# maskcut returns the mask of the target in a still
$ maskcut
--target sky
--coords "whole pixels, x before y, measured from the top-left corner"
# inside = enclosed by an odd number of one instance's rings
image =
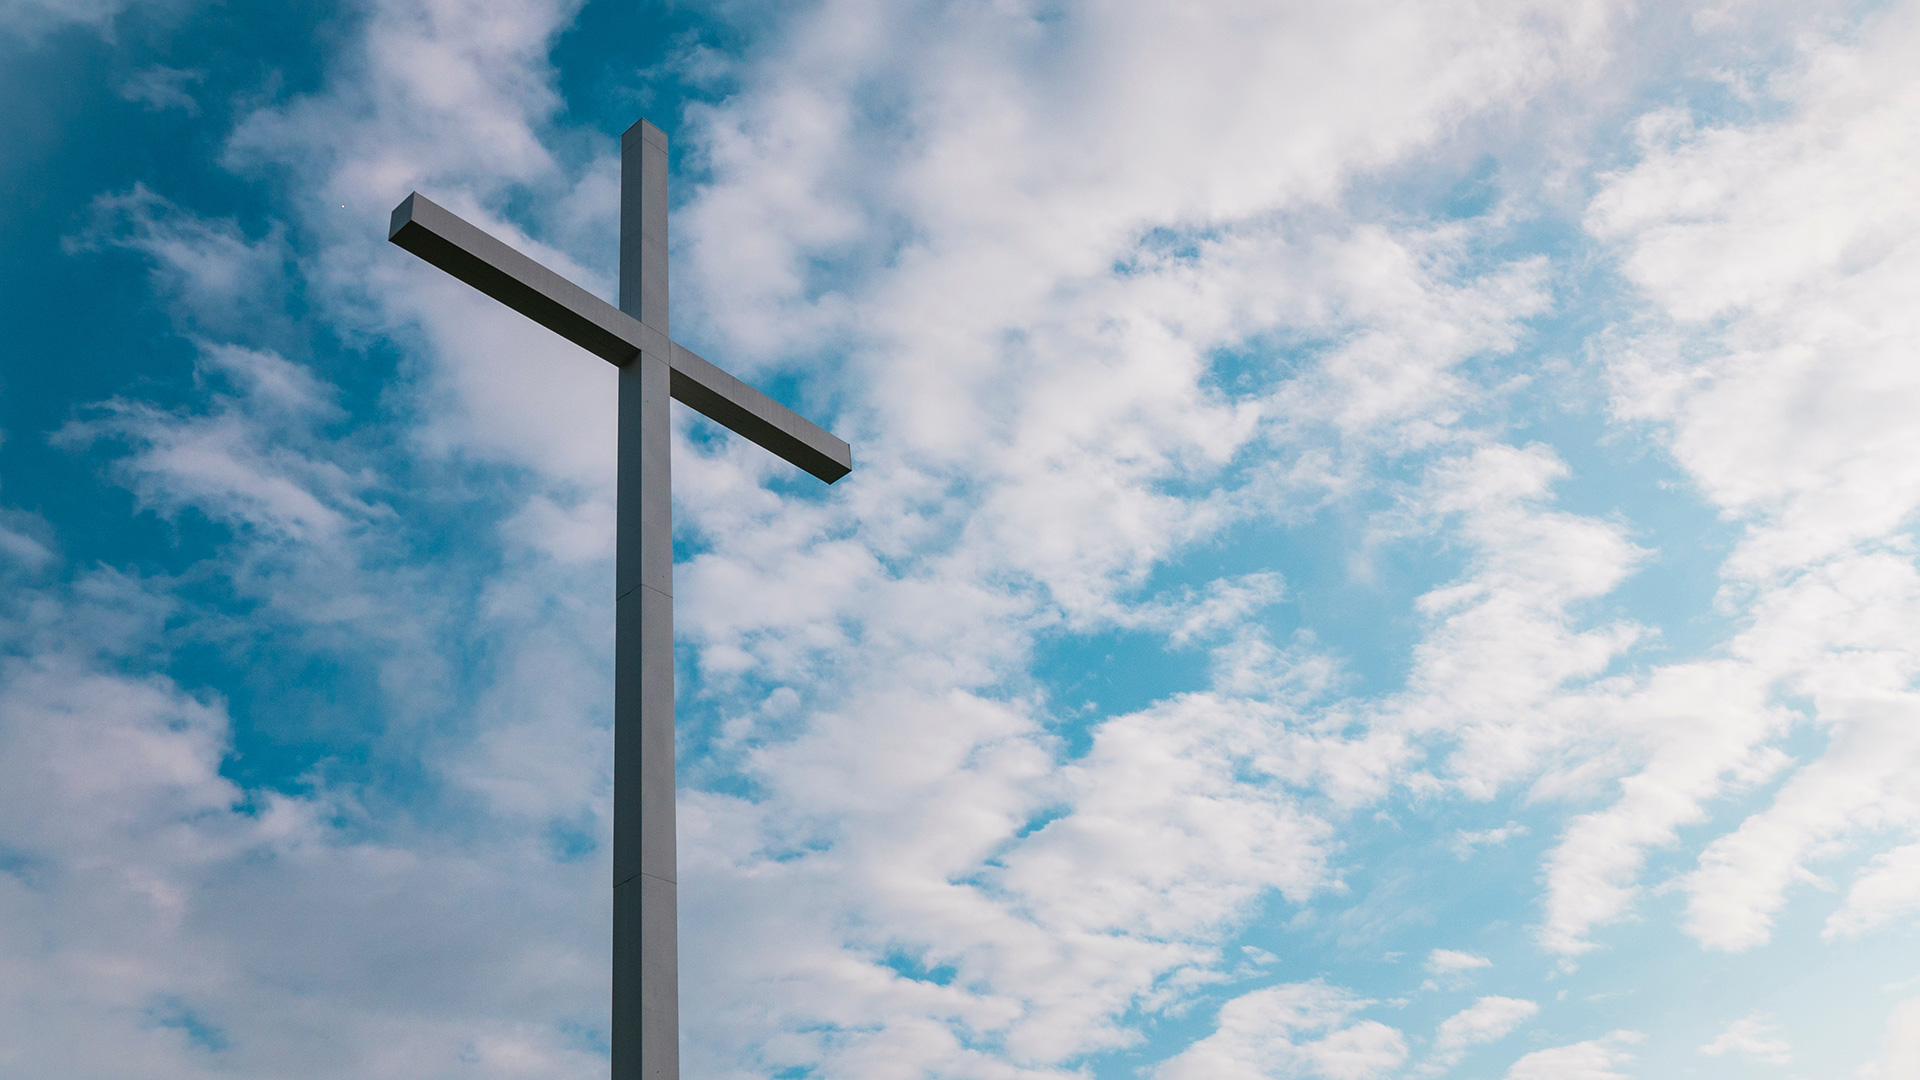
[[[830,488],[682,409],[674,429],[682,1062],[699,1080],[1602,1080],[1920,1077],[1920,164],[1920,1],[1353,0],[1349,3],[931,0],[623,4],[605,0],[0,0],[0,1077],[574,1078],[607,1072],[615,371],[384,241],[390,208],[417,189],[607,298],[616,290],[619,132],[645,116],[671,136],[674,336],[849,440],[856,469]]]

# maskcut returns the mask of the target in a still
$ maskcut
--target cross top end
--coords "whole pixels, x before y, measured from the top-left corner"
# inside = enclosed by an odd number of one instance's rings
[[[638,120],[625,131],[622,136],[623,151],[633,142],[643,140],[656,146],[663,151],[668,150],[668,138],[662,130],[643,118]]]

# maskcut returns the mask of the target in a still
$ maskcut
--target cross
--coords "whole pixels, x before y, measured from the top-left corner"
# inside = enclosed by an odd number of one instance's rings
[[[677,399],[830,484],[852,470],[849,445],[670,339],[668,329],[667,226],[668,143],[664,132],[642,119],[622,135],[619,306],[614,307],[415,192],[392,211],[389,240],[619,367],[618,385],[612,998],[612,1080],[678,1080],[677,940],[669,398]]]

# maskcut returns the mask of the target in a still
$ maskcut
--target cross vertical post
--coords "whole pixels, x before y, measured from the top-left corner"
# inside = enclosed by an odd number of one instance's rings
[[[678,1080],[677,946],[670,449],[671,345],[664,350],[644,348],[619,370],[618,403],[613,859],[612,1080]],[[668,159],[666,134],[643,118],[622,136],[619,309],[669,341],[667,259]]]

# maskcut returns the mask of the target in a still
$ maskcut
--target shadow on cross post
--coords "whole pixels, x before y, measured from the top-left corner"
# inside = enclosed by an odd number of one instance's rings
[[[678,1080],[678,1023],[669,399],[678,400],[830,484],[849,473],[852,463],[848,444],[671,340],[668,319],[668,146],[665,133],[643,119],[623,133],[619,305],[614,307],[415,192],[392,211],[389,240],[620,368],[617,495],[612,1006],[612,1080]]]

